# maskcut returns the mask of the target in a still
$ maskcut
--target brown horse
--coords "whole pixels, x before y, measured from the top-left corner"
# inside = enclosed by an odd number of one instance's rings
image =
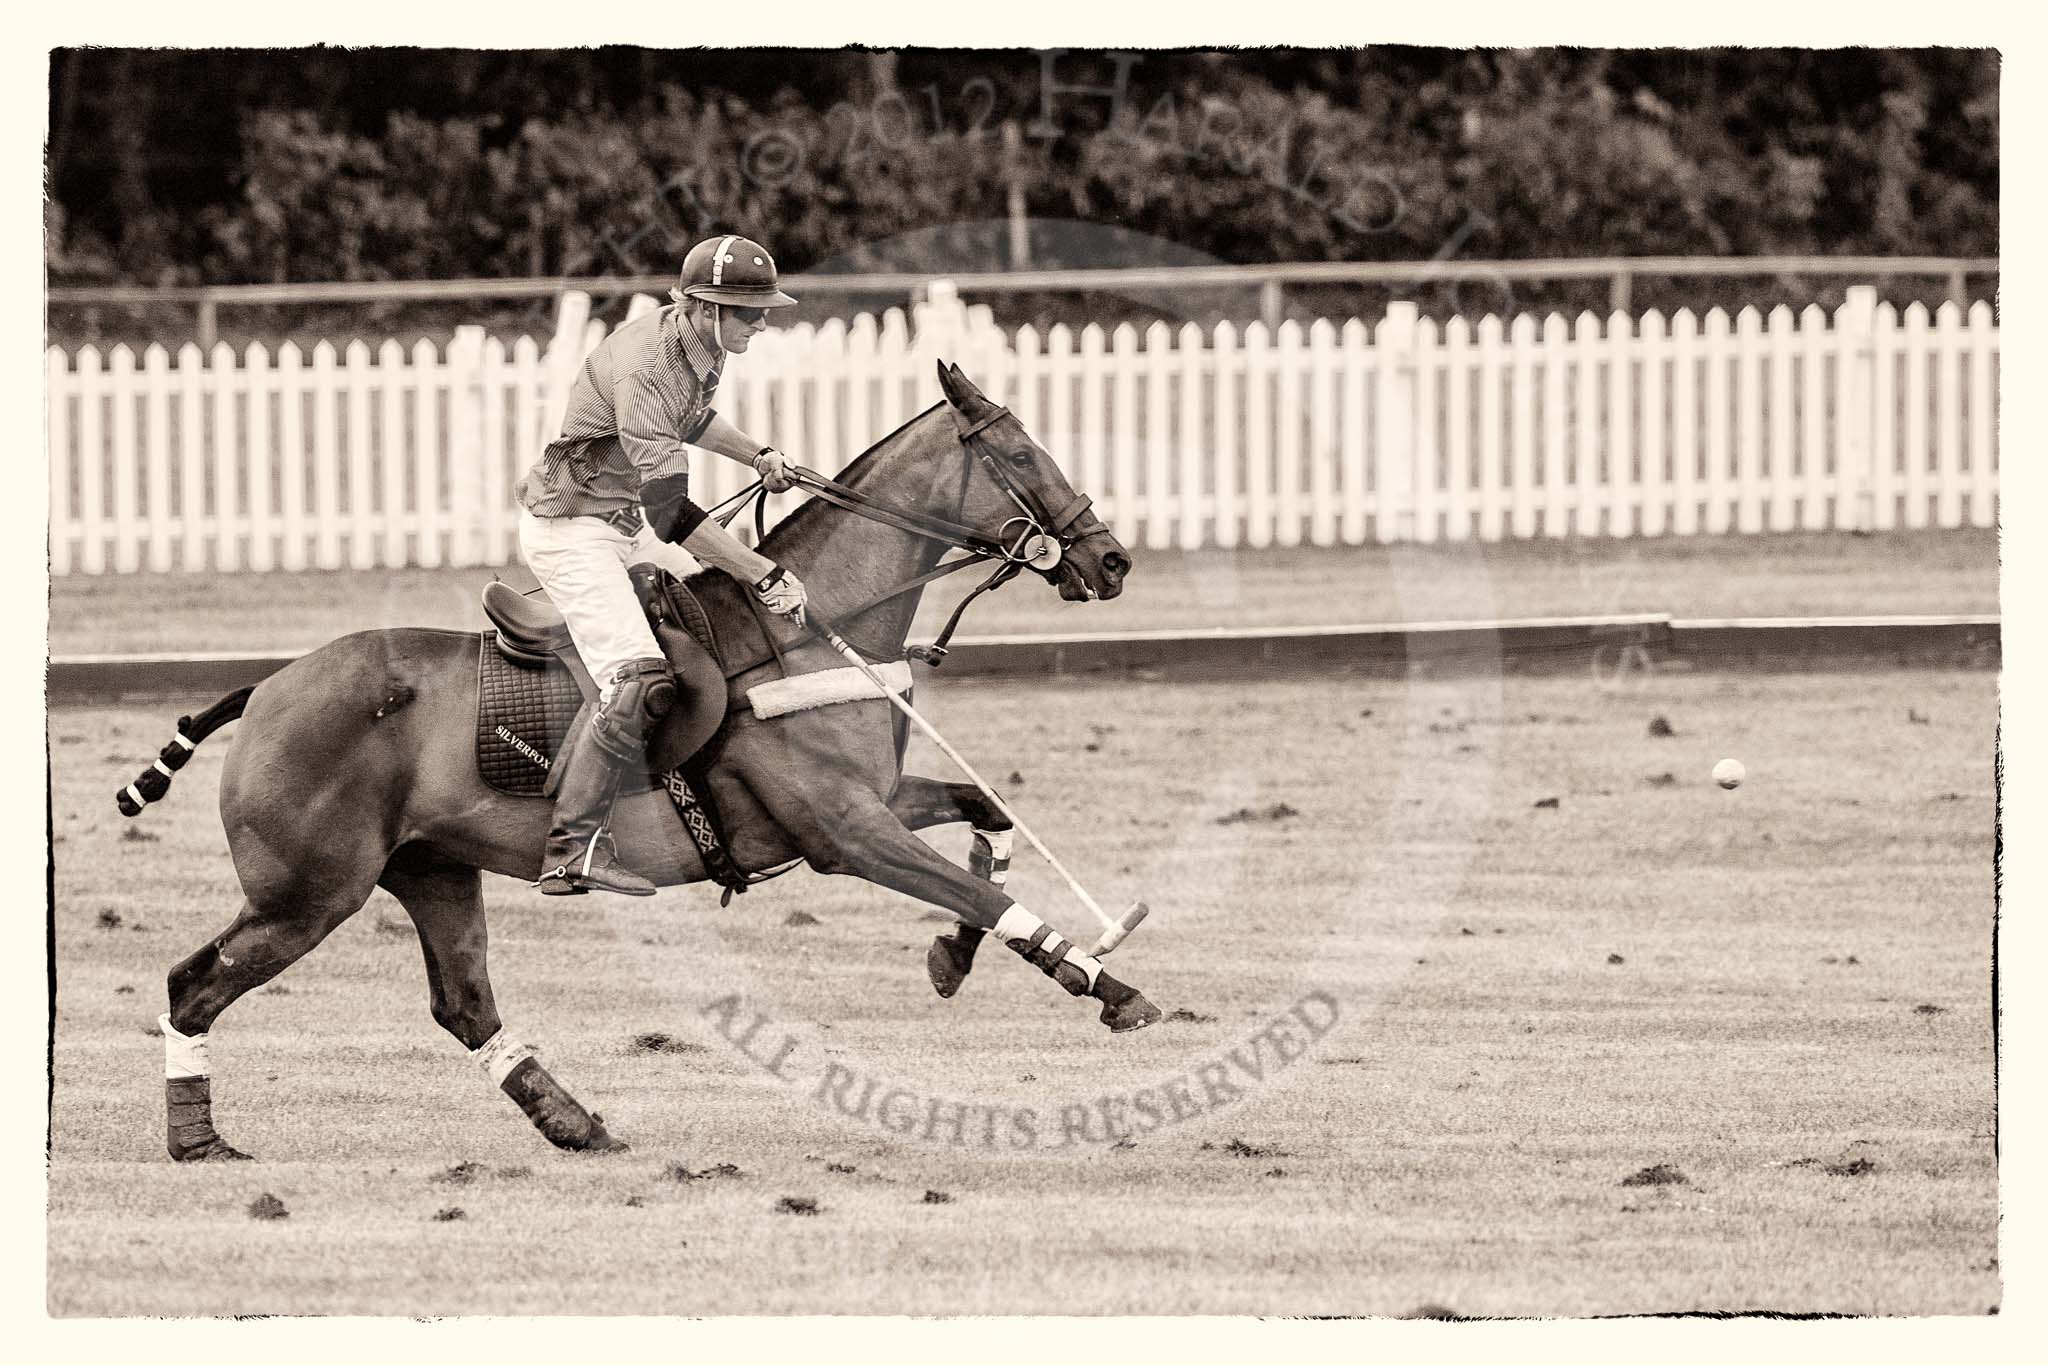
[[[238,718],[244,728],[221,773],[221,813],[245,901],[234,922],[169,972],[166,1026],[170,1154],[180,1160],[240,1158],[214,1131],[204,1037],[227,1006],[296,962],[383,887],[403,905],[422,939],[434,1020],[462,1042],[551,1142],[568,1149],[609,1150],[623,1146],[518,1043],[504,1035],[488,972],[480,872],[535,879],[551,815],[548,801],[500,794],[480,780],[474,751],[479,635],[425,628],[356,633],[314,651],[186,725],[165,758],[179,760],[210,731]],[[769,534],[761,550],[803,577],[819,614],[871,659],[900,659],[922,587],[886,595],[936,568],[952,543],[1003,559],[1039,536],[1035,566],[1069,601],[1116,597],[1131,563],[1127,554],[1014,417],[942,363],[945,400],[887,436]],[[743,706],[726,715],[707,780],[738,868],[754,873],[802,860],[818,872],[854,875],[951,911],[963,921],[956,935],[934,942],[928,966],[941,995],[957,990],[980,939],[1013,903],[981,855],[974,875],[937,854],[911,831],[963,819],[995,839],[1009,824],[974,786],[903,775],[894,713],[876,698],[759,720]],[[739,584],[712,570],[688,580],[721,641],[756,641],[752,657],[726,660],[732,698],[773,677],[845,667],[843,658],[796,626],[753,610]],[[658,789],[620,799],[612,820],[622,860],[664,886],[704,881],[707,874],[671,803]],[[1010,944],[1071,992],[1101,1000],[1103,1022],[1118,1032],[1154,1022],[1158,1009],[1104,971],[1089,983],[1075,962],[1048,963],[1039,942]],[[145,801],[161,795],[168,773],[144,774]]]

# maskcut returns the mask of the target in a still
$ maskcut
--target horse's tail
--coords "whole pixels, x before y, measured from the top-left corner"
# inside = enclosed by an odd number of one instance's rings
[[[254,689],[253,685],[229,693],[197,717],[179,717],[174,740],[162,748],[156,761],[116,795],[117,806],[123,815],[132,817],[140,814],[146,805],[160,800],[167,794],[173,774],[184,766],[199,744],[217,730],[241,717]]]

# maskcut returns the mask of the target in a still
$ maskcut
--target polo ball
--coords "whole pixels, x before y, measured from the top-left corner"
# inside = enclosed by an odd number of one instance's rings
[[[1733,758],[1726,758],[1717,763],[1713,769],[1712,774],[1717,784],[1724,789],[1732,790],[1740,786],[1746,774],[1743,764]]]

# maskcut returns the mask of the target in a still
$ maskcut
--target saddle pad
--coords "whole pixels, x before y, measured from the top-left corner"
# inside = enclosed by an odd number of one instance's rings
[[[520,667],[510,663],[499,653],[494,632],[484,633],[479,659],[476,751],[479,774],[488,785],[506,794],[540,796],[549,768],[582,704],[580,689],[570,671],[555,662],[544,668]]]
[[[851,701],[885,699],[870,678],[859,669],[849,667],[804,674],[760,684],[748,690],[747,697],[756,717],[765,720],[799,711]],[[910,693],[913,683],[909,662],[901,660],[875,666],[892,693]]]

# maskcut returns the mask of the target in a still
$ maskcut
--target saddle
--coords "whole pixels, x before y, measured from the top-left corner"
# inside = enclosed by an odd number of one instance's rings
[[[542,596],[528,597],[499,581],[484,588],[481,603],[495,631],[485,633],[479,663],[478,761],[480,774],[496,789],[522,795],[544,795],[547,775],[581,706],[595,703],[598,689],[580,660],[560,612]],[[677,704],[648,737],[645,772],[627,774],[621,794],[651,790],[694,758],[718,732],[731,702],[708,616],[693,596],[667,572],[650,565],[634,565],[629,572],[656,639],[678,682]]]

